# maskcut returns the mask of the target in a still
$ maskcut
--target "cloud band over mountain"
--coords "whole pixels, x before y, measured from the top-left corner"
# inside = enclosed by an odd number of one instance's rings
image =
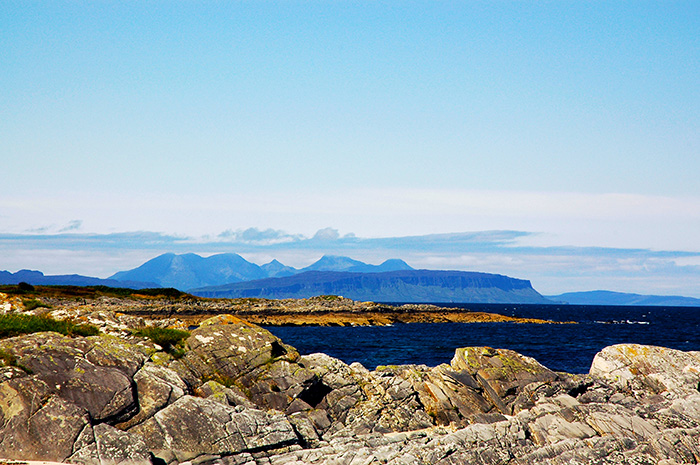
[[[334,228],[325,228],[310,237],[280,230],[250,228],[238,230],[228,230],[216,235],[200,237],[174,235],[145,231],[93,234],[73,232],[50,234],[0,234],[0,249],[4,258],[0,268],[9,269],[31,268],[53,273],[79,273],[88,275],[107,276],[121,269],[128,269],[163,252],[211,254],[226,252],[240,253],[253,262],[262,263],[276,257],[291,266],[305,267],[324,254],[342,254],[371,263],[377,263],[390,258],[401,258],[415,268],[478,271],[506,274],[531,280],[536,288],[544,293],[557,293],[572,290],[601,289],[699,296],[697,284],[700,280],[700,253],[681,251],[660,251],[630,248],[539,246],[527,245],[527,241],[538,237],[538,233],[512,230],[480,231],[398,237],[364,238],[351,234],[342,234]]]

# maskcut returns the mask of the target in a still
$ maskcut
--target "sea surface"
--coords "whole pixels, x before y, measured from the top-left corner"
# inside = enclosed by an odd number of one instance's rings
[[[450,362],[457,347],[482,346],[510,349],[534,358],[552,370],[573,373],[588,373],[594,355],[606,346],[622,343],[634,343],[660,346],[689,351],[700,351],[700,307],[558,305],[484,304],[436,304],[438,305],[498,313],[511,316],[579,322],[571,325],[496,323],[472,323],[396,324],[391,326],[323,327],[266,327],[274,334],[304,354],[322,352],[350,363],[357,361],[371,370],[380,365],[403,364],[423,364],[431,366]]]

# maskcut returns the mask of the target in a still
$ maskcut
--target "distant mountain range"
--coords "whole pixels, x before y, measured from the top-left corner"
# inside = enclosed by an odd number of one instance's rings
[[[644,295],[629,293],[624,293],[601,290],[594,290],[596,291],[573,292],[552,296],[545,296],[550,300],[577,305],[617,305],[640,306],[683,306],[700,307],[700,299],[678,296],[668,296]]]
[[[134,269],[116,273],[109,279],[136,281],[148,281],[157,283],[163,287],[172,287],[185,291],[190,289],[270,278],[286,277],[310,271],[335,271],[367,273],[377,273],[389,271],[412,270],[410,266],[400,259],[388,260],[379,265],[370,265],[347,257],[326,255],[306,268],[297,269],[284,265],[276,260],[261,266],[250,262],[235,253],[218,254],[205,258],[195,254],[187,254],[179,255],[168,253],[159,256]]]
[[[18,284],[24,282],[34,285],[52,285],[85,286],[96,286],[101,285],[111,287],[119,287],[137,289],[163,287],[158,284],[153,282],[142,282],[127,280],[121,281],[113,279],[104,279],[73,274],[69,275],[44,275],[41,271],[25,270],[21,270],[15,273],[5,271],[0,271],[0,285],[13,284]]]
[[[558,302],[586,305],[621,305],[700,306],[700,299],[690,297],[643,295],[604,291],[574,292],[551,296],[543,296],[533,289],[528,281],[495,274],[453,271],[415,270],[402,260],[388,260],[379,265],[371,265],[347,257],[327,255],[305,268],[297,269],[274,260],[263,265],[254,264],[233,253],[213,255],[205,258],[192,253],[179,255],[168,253],[157,257],[132,270],[121,271],[106,279],[77,275],[45,275],[39,271],[21,270],[15,273],[0,270],[0,284],[15,284],[26,282],[35,285],[59,285],[124,287],[136,289],[162,287],[170,287],[207,297],[230,297],[300,298],[324,294],[340,295],[357,300],[369,300],[387,302],[490,303],[527,303],[550,304]]]
[[[400,302],[479,302],[546,303],[550,302],[532,288],[529,282],[498,275],[452,271],[415,270],[402,260],[394,259],[386,261],[379,265],[371,265],[347,257],[327,255],[305,268],[297,269],[284,265],[276,260],[261,266],[249,262],[239,255],[229,253],[215,255],[205,258],[195,254],[165,254],[155,258],[132,270],[119,272],[113,275],[110,279],[137,281],[153,281],[164,287],[172,287],[206,297],[227,297],[301,298],[324,294],[340,295],[357,300],[393,301]]]
[[[304,298],[319,295],[340,295],[354,300],[369,301],[426,303],[537,303],[541,304],[552,303],[534,290],[529,281],[493,274],[456,271],[402,270],[370,273],[365,272],[309,271],[286,277],[265,279],[189,290],[192,294],[204,297],[232,298],[251,297],[280,299],[285,298]]]

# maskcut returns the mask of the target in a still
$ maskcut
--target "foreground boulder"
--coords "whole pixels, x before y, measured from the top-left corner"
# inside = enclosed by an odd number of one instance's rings
[[[195,330],[187,340],[188,351],[183,358],[173,363],[173,367],[192,388],[197,388],[208,381],[215,381],[245,394],[254,404],[267,409],[273,409],[285,412],[304,390],[316,382],[316,375],[299,363],[299,354],[294,348],[285,344],[269,332],[232,316],[226,315],[209,319]]]
[[[132,378],[148,357],[132,345],[118,339],[101,337],[71,338],[56,333],[46,332],[0,341],[0,349],[12,352],[20,365],[36,379],[46,383],[48,392],[85,410],[94,421],[112,421],[128,415],[137,409],[136,397],[132,384]]]
[[[403,464],[464,464],[582,463],[663,464],[700,462],[700,358],[698,354],[630,344],[607,347],[597,355],[588,375],[557,374],[532,359],[508,350],[480,347],[458,348],[451,362],[434,367],[415,365],[379,367],[372,372],[358,363],[348,364],[324,354],[301,355],[264,329],[224,314],[200,324],[186,340],[184,353],[168,354],[149,341],[128,334],[70,338],[53,333],[41,333],[0,340],[0,442],[0,458],[19,460],[52,460],[83,464],[218,464],[233,465],[382,463]]]
[[[25,376],[0,383],[0,456],[11,459],[56,460],[64,460],[72,454],[74,445],[81,432],[90,425],[90,419],[87,411],[53,393],[51,388],[43,381],[34,377]]]
[[[592,363],[590,373],[609,382],[619,389],[629,389],[640,393],[651,392],[666,396],[679,398],[698,393],[700,377],[700,352],[684,352],[672,349],[634,344],[621,344],[608,347],[604,349],[596,355]]]

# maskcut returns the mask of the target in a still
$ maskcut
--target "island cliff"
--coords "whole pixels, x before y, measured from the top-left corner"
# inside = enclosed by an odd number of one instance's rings
[[[632,344],[607,347],[595,357],[589,375],[555,373],[535,360],[507,350],[484,347],[458,348],[450,364],[429,367],[421,365],[377,367],[373,372],[356,363],[350,365],[323,354],[302,355],[264,329],[232,315],[218,315],[200,322],[179,340],[157,345],[143,328],[184,328],[178,317],[152,319],[88,305],[27,309],[20,299],[0,296],[0,312],[11,315],[43,312],[54,320],[69,319],[99,328],[99,335],[69,337],[53,332],[39,332],[0,339],[0,458],[54,460],[82,464],[174,464],[279,465],[381,463],[409,464],[640,463],[696,463],[700,457],[700,354]]]
[[[371,273],[333,272],[311,271],[281,278],[270,278],[195,289],[190,290],[192,294],[204,297],[229,298],[244,298],[249,297],[278,299],[295,298],[305,298],[324,294],[340,295],[354,300],[423,303],[437,302],[444,303],[452,302],[471,303],[529,303],[538,304],[553,303],[532,288],[530,281],[495,274],[455,271],[412,270]]]

